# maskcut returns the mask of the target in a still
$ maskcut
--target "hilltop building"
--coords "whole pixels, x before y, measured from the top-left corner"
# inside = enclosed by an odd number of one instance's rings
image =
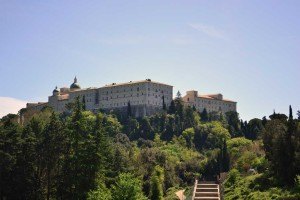
[[[236,111],[237,109],[237,102],[232,101],[227,99],[224,99],[222,94],[214,94],[202,95],[198,95],[198,91],[187,91],[185,96],[182,98],[185,105],[188,106],[195,107],[197,111],[201,112],[205,109],[206,109],[208,113],[213,112],[220,112],[225,113],[231,111]]]
[[[169,107],[173,96],[173,86],[153,81],[150,79],[139,81],[132,81],[125,83],[119,83],[121,84],[114,83],[98,88],[89,88],[81,89],[75,76],[74,82],[69,87],[64,87],[59,89],[56,87],[46,103],[38,103],[36,104],[28,103],[26,108],[37,110],[41,110],[45,105],[52,107],[55,111],[60,112],[66,111],[66,105],[71,102],[74,102],[75,98],[79,96],[85,103],[86,109],[95,112],[99,110],[109,111],[114,110],[123,113],[127,113],[128,104],[130,104],[132,115],[136,117],[146,116],[162,111],[164,100],[166,107]]]
[[[85,104],[86,109],[95,112],[99,110],[102,110],[106,112],[112,111],[117,111],[126,114],[129,104],[131,108],[132,116],[137,117],[147,116],[163,111],[163,101],[168,109],[173,99],[173,86],[163,83],[155,82],[150,79],[139,81],[132,81],[125,83],[113,83],[99,88],[95,87],[86,88],[82,89],[78,82],[76,76],[73,83],[68,87],[63,87],[59,89],[57,87],[53,90],[52,95],[48,97],[48,102],[30,103],[27,104],[27,109],[35,111],[39,111],[46,106],[52,107],[57,112],[63,112],[67,110],[66,105],[74,101],[78,95]],[[198,111],[202,112],[205,107],[208,112],[219,111],[225,113],[229,111],[236,111],[236,102],[224,99],[223,98],[222,94],[210,95],[198,95],[198,91],[188,91],[186,95],[182,98],[185,105],[195,107]]]

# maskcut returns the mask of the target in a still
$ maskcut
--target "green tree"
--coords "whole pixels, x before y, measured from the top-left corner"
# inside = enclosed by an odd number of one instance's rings
[[[82,106],[83,110],[86,110],[86,100],[85,95],[83,95],[82,100]]]
[[[264,147],[266,152],[266,158],[270,161],[271,169],[276,177],[283,183],[288,185],[292,185],[296,176],[295,171],[293,166],[294,164],[294,149],[291,135],[285,122],[280,119],[273,119],[267,123],[263,136]]]
[[[104,183],[99,183],[96,189],[89,192],[87,196],[87,200],[112,200],[111,193],[111,191],[106,187]]]
[[[247,130],[247,133],[246,131],[245,136],[246,138],[251,140],[255,140],[260,136],[262,131],[263,131],[264,127],[262,121],[262,120],[255,118],[253,120],[252,118],[246,126]]]
[[[169,107],[169,114],[175,114],[176,111],[175,102],[176,101],[172,100]]]
[[[54,198],[56,194],[56,190],[58,187],[58,181],[57,176],[61,168],[61,164],[63,160],[64,155],[66,151],[66,145],[67,143],[64,128],[62,124],[54,112],[51,117],[50,122],[46,127],[44,131],[44,139],[42,142],[42,148],[43,146],[42,154],[44,158],[45,167],[46,181],[46,199],[50,200],[50,197]]]
[[[292,106],[290,104],[289,109],[289,120],[293,120],[293,115]]]
[[[61,182],[59,189],[60,198],[67,199],[84,199],[87,197],[87,193],[96,186],[95,181],[95,171],[97,171],[97,164],[98,156],[95,156],[95,142],[93,134],[95,121],[95,117],[92,113],[87,111],[83,111],[82,103],[78,97],[74,104],[73,112],[67,124],[67,133],[69,138],[68,147],[68,153],[62,169],[62,178]]]
[[[129,117],[127,120],[127,122],[124,127],[125,130],[124,131],[128,136],[131,140],[138,139],[139,135],[139,123],[136,119]]]
[[[28,125],[24,128],[21,137],[23,141],[21,148],[22,148],[22,152],[17,159],[16,173],[18,174],[17,187],[15,188],[16,194],[19,197],[16,199],[36,199],[43,198],[43,189],[45,188],[43,172],[45,169],[44,163],[45,159],[42,154],[43,146],[42,147],[44,124],[39,118],[34,117],[30,121]]]
[[[224,138],[223,143],[220,154],[221,154],[221,160],[220,165],[221,163],[220,172],[228,172],[230,167],[230,159],[229,154],[227,150],[227,144],[225,139]]]
[[[0,199],[16,199],[19,197],[16,195],[22,195],[16,192],[20,192],[20,188],[23,187],[17,180],[21,174],[16,171],[17,165],[19,161],[18,160],[22,153],[22,145],[24,141],[21,137],[21,129],[18,125],[13,123],[8,119],[1,118],[0,127]]]
[[[163,104],[163,110],[166,111],[166,107],[165,98],[163,94],[162,98]]]
[[[132,111],[130,101],[128,101],[127,106],[127,116],[130,117],[132,116]]]
[[[144,195],[142,191],[141,182],[131,174],[129,173],[121,173],[118,178],[116,184],[112,186],[112,199],[115,200],[145,200],[147,199]]]
[[[265,115],[262,119],[262,123],[264,127],[267,123],[267,119]]]
[[[240,124],[239,114],[237,112],[229,111],[231,112],[227,112],[226,114],[227,122],[228,120],[229,131],[232,137],[235,137],[242,136]]]
[[[190,148],[194,147],[193,146],[194,137],[195,133],[195,129],[193,128],[189,128],[185,129],[182,133],[182,134],[185,139],[187,143],[187,146]]]
[[[173,115],[169,116],[168,116],[167,120],[166,129],[164,130],[163,131],[161,135],[161,139],[165,141],[171,141],[175,133],[175,120]]]
[[[164,177],[164,173],[163,169],[159,166],[155,166],[154,170],[151,177],[150,188],[150,199],[153,200],[163,200],[163,187]]]
[[[201,113],[200,115],[201,119],[201,121],[206,122],[208,121],[208,113],[205,107],[204,109]]]
[[[144,139],[148,139],[153,140],[154,138],[154,133],[148,117],[144,117],[141,121],[140,123],[140,127],[138,128],[140,128],[139,133],[140,131],[140,137]]]

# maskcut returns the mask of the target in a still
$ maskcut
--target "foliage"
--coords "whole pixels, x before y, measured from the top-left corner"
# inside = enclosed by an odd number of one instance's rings
[[[19,123],[18,116],[10,115],[2,118],[0,122],[0,199],[137,199],[176,199],[175,192],[183,188],[187,188],[187,193],[193,192],[189,188],[193,185],[195,178],[215,179],[220,172],[229,172],[225,185],[226,199],[248,199],[281,198],[285,195],[291,198],[296,197],[299,190],[300,158],[300,124],[298,119],[293,119],[291,107],[289,117],[276,113],[267,118],[250,120],[249,122],[240,120],[238,113],[234,112],[223,114],[219,112],[211,113],[198,113],[194,107],[184,106],[179,93],[177,98],[173,100],[168,110],[155,115],[142,118],[134,118],[130,113],[130,106],[126,116],[121,116],[121,113],[93,113],[84,109],[84,102],[80,98],[68,105],[69,111],[59,115],[49,108],[45,108],[41,112],[37,112],[27,119]]]
[[[141,182],[136,178],[134,178],[132,174],[126,173],[124,173],[119,175],[116,183],[112,188],[112,199],[117,200],[145,200],[147,199],[143,194],[141,186]]]
[[[89,192],[87,196],[87,200],[112,200],[111,193],[111,191],[104,185],[106,184],[100,183],[99,184],[95,190]]]
[[[295,131],[295,127],[290,128],[292,122],[285,122],[281,119],[273,119],[266,124],[266,129],[263,136],[263,140],[266,153],[266,157],[270,162],[271,169],[275,176],[281,181],[285,184],[291,185],[293,184],[298,170],[293,167],[296,161],[295,158],[295,150],[298,144],[294,142],[298,141],[293,139],[296,134]]]
[[[225,200],[242,199],[256,200],[259,199],[298,199],[300,198],[299,191],[295,190],[295,188],[283,188],[277,187],[272,184],[273,180],[265,177],[261,174],[255,174],[257,175],[252,175],[245,177],[236,179],[236,181],[231,185],[226,181],[227,186],[225,189]],[[235,171],[236,175],[239,172]]]
[[[163,198],[163,190],[164,174],[164,170],[159,166],[155,166],[154,170],[151,177],[150,190],[150,199],[153,200],[162,200]]]

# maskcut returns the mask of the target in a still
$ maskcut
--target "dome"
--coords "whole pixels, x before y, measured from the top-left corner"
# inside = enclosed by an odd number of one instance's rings
[[[57,85],[53,91],[53,95],[58,94],[59,94],[59,89],[58,91]]]
[[[77,83],[77,79],[75,76],[74,80],[75,81],[71,84],[70,89],[81,89],[80,85]]]

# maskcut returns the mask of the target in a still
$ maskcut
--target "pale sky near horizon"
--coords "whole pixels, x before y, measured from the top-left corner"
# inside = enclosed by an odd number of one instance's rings
[[[296,110],[300,110],[300,19],[300,0],[184,0],[145,1],[139,0],[93,0],[89,1],[67,0],[38,1],[28,0],[0,0],[0,116],[16,110],[23,106],[25,102],[46,101],[55,86],[69,86],[76,74],[82,87],[99,87],[112,82],[124,82],[149,78],[153,80],[173,85],[175,95],[178,90],[184,95],[187,90],[198,90],[200,94],[215,93],[222,93],[224,97],[238,102],[238,111],[242,119],[260,118],[271,115],[273,111],[287,113],[289,104],[293,106],[295,117]]]

